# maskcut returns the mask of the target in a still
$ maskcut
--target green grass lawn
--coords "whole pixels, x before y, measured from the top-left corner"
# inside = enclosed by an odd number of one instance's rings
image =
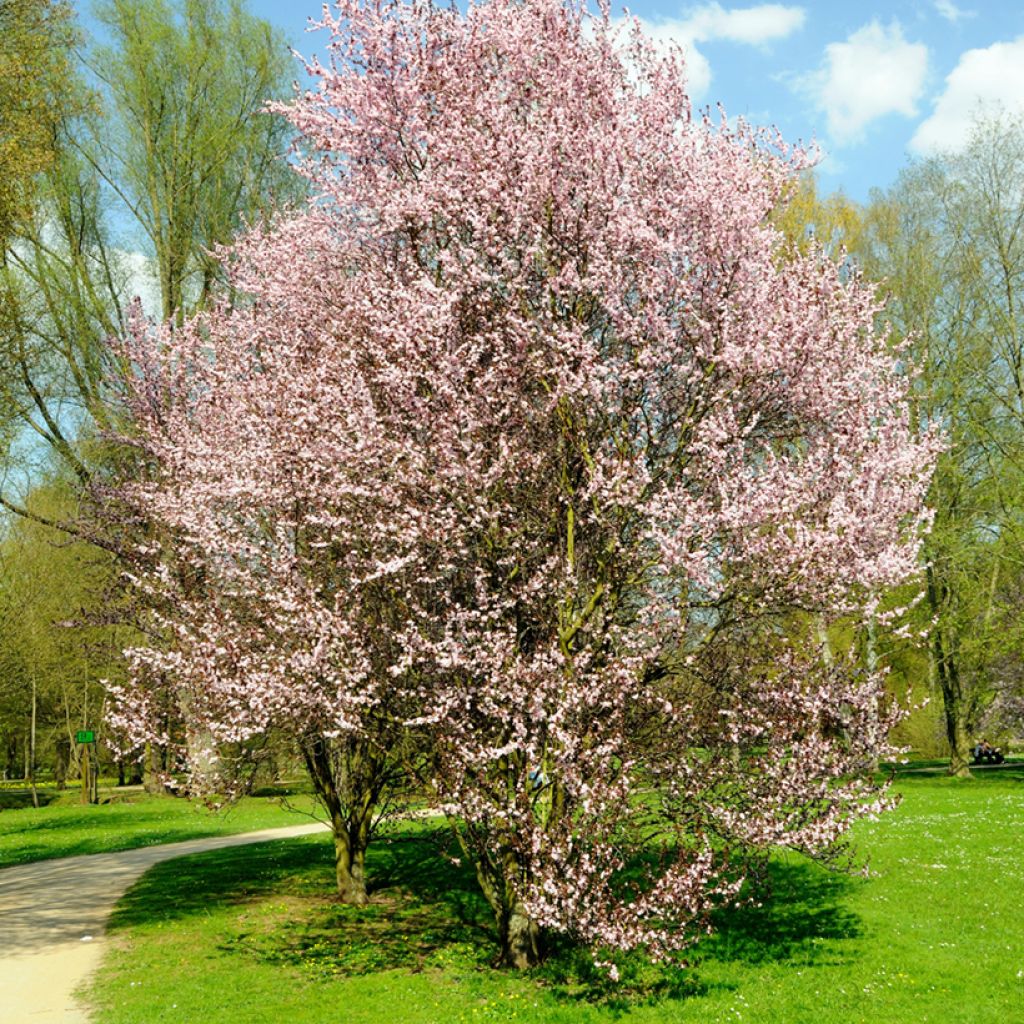
[[[617,987],[603,982],[580,951],[564,950],[531,975],[492,970],[494,941],[489,918],[470,875],[438,859],[420,826],[411,824],[371,854],[378,890],[373,905],[358,911],[331,901],[331,848],[322,837],[227,850],[167,862],[154,868],[127,894],[111,922],[113,941],[89,996],[104,1024],[279,1024],[379,1024],[451,1024],[499,1021],[553,1024],[762,1022],[766,1024],[889,1024],[1011,1022],[1024,1018],[1024,768],[982,769],[971,782],[948,780],[922,766],[901,776],[902,806],[883,820],[858,827],[858,846],[874,873],[869,879],[831,874],[791,854],[773,863],[773,895],[762,905],[721,915],[716,935],[697,946],[689,969],[672,972],[638,964]]]
[[[184,799],[170,796],[149,796],[141,792],[103,788],[99,805],[81,805],[79,791],[40,788],[41,808],[33,808],[28,794],[10,789],[0,790],[0,868],[31,861],[83,854],[107,852],[195,838],[307,823],[312,819],[300,812],[312,809],[312,798],[302,793],[288,795],[287,801],[295,810],[283,806],[280,797],[286,790],[275,795],[247,798],[219,813]]]

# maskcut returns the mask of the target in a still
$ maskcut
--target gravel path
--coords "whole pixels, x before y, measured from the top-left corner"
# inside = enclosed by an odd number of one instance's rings
[[[119,852],[43,861],[0,870],[0,1023],[5,1024],[87,1024],[89,1016],[72,995],[99,964],[106,921],[118,899],[140,875],[156,863],[179,856],[243,844],[300,836],[324,830],[327,826],[312,824],[194,840]]]

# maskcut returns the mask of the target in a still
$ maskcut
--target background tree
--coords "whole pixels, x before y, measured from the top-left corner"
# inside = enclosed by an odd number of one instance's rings
[[[54,162],[63,91],[70,69],[73,29],[70,6],[59,0],[6,0],[0,9],[0,110],[3,114],[3,127],[0,131],[0,240],[8,238],[15,222],[30,204],[33,178]]]
[[[293,75],[291,59],[281,33],[247,11],[245,0],[102,0],[93,8],[110,41],[92,47],[86,57],[90,72],[100,83],[102,117],[90,122],[90,132],[79,148],[146,237],[156,268],[162,319],[181,318],[207,303],[219,272],[216,251],[248,221],[254,221],[296,195],[298,183],[284,159],[290,135],[286,123],[263,112],[268,101],[288,96]]]
[[[107,39],[84,50],[88,79],[98,87],[91,102],[86,102],[81,66],[64,66],[60,103],[53,112],[50,160],[34,180],[34,191],[9,238],[2,287],[4,327],[0,380],[6,405],[17,413],[6,464],[30,462],[21,487],[8,482],[4,502],[16,511],[18,492],[31,485],[31,467],[53,457],[84,482],[97,459],[96,433],[110,426],[112,404],[103,384],[120,374],[103,339],[127,331],[127,307],[137,291],[147,291],[147,264],[151,261],[162,316],[189,311],[207,300],[216,278],[214,249],[228,241],[239,227],[295,194],[298,180],[285,162],[286,127],[262,111],[266,102],[290,93],[289,57],[282,38],[265,22],[248,14],[242,0],[179,3],[114,0],[95,9]]]
[[[936,519],[925,548],[931,668],[941,693],[953,774],[967,774],[970,739],[982,730],[986,711],[1006,669],[1006,656],[1021,653],[1018,583],[1022,555],[1024,503],[1024,338],[1021,333],[1021,297],[1024,284],[1024,132],[1020,121],[1004,118],[978,123],[965,150],[909,167],[889,194],[875,196],[869,209],[865,262],[872,273],[884,278],[891,296],[887,314],[911,343],[910,355],[922,368],[913,402],[919,422],[940,424],[948,435],[948,448],[939,460],[929,497]]]
[[[182,646],[134,650],[132,684],[120,694],[120,720],[139,735],[154,735],[154,680],[185,708],[192,726],[228,741],[256,736],[286,699],[331,713],[340,734],[364,728],[358,713],[396,694],[415,705],[407,726],[430,738],[434,792],[495,913],[505,963],[524,967],[542,955],[545,932],[568,933],[596,947],[672,953],[690,942],[714,905],[739,891],[743,868],[779,844],[827,857],[855,816],[881,807],[868,773],[891,723],[879,677],[824,663],[787,625],[797,611],[862,618],[879,593],[913,572],[935,437],[911,431],[906,380],[876,321],[874,292],[815,246],[789,254],[770,218],[805,158],[773,149],[765,135],[691,119],[680,54],[661,58],[639,32],[618,40],[609,20],[557,2],[491,2],[462,14],[424,4],[364,5],[352,0],[324,17],[331,34],[329,67],[312,66],[322,85],[286,112],[313,151],[303,163],[318,199],[271,230],[251,232],[233,249],[232,285],[250,299],[157,334],[136,329],[127,350],[140,373],[128,381],[151,477],[126,493],[200,564],[203,588],[189,605],[157,566],[144,583],[167,598],[166,629]],[[358,620],[374,608],[372,640],[360,635]],[[283,661],[270,675],[258,669],[271,651]]]
[[[63,532],[44,526],[35,520],[23,518],[11,523],[0,543],[0,750],[6,750],[5,771],[33,781],[40,767],[60,784],[78,769],[74,732],[85,727],[102,733],[105,692],[99,680],[118,675],[118,652],[130,640],[132,631],[95,617],[96,594],[111,590],[118,569],[111,555],[85,542],[70,542]],[[57,519],[70,514],[69,504],[75,502],[74,485],[56,478],[32,491],[29,508],[43,518]]]
[[[290,94],[290,58],[281,36],[237,1],[162,3],[120,0],[96,6],[104,42],[81,46],[66,6],[18,1],[2,8],[12,28],[3,41],[11,52],[0,102],[9,103],[29,135],[19,146],[22,174],[4,174],[4,181],[18,181],[18,204],[8,203],[0,280],[0,503],[9,513],[81,536],[80,503],[72,500],[57,505],[65,518],[50,520],[29,497],[53,472],[84,487],[112,472],[117,456],[102,440],[122,414],[110,385],[123,371],[104,340],[128,331],[128,311],[134,294],[155,292],[162,315],[188,312],[206,302],[217,281],[215,250],[242,225],[298,193],[298,180],[286,162],[287,126],[262,111],[267,101]],[[109,594],[97,593],[93,612],[102,620]],[[120,538],[91,536],[94,543],[121,548]],[[47,587],[64,587],[68,580],[58,575],[41,581]]]

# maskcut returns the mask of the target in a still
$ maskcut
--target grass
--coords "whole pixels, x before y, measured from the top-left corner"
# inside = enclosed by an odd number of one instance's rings
[[[564,948],[545,966],[524,976],[492,969],[494,942],[489,916],[469,873],[437,858],[422,826],[411,824],[373,851],[371,866],[378,884],[375,901],[365,909],[346,908],[330,900],[331,850],[320,836],[182,858],[156,866],[124,897],[111,923],[114,940],[88,996],[104,1024],[272,1024],[286,1019],[295,1024],[378,1024],[483,1024],[494,1021],[555,1024],[760,1022],[764,1024],[902,1024],[932,1021],[953,1024],[1024,1019],[1024,917],[1017,911],[1024,880],[1024,765],[979,771],[971,781],[950,780],[916,767],[899,778],[902,806],[883,820],[858,827],[858,847],[870,859],[871,878],[835,875],[791,854],[772,864],[772,896],[762,904],[720,915],[716,934],[699,945],[687,970],[667,971],[635,960],[618,986],[605,982],[582,952]]]
[[[81,805],[78,789],[59,791],[52,787],[40,788],[40,808],[32,808],[30,794],[9,788],[0,790],[0,868],[27,862],[83,854],[101,853],[189,839],[306,823],[312,819],[297,811],[310,811],[312,798],[300,793],[287,796],[295,811],[281,805],[287,790],[268,791],[268,796],[247,798],[219,813],[183,799],[169,796],[149,796],[141,792],[103,788],[99,805]]]

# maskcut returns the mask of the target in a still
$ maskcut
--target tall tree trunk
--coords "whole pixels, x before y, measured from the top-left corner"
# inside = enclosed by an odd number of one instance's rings
[[[939,592],[940,584],[936,581],[933,568],[929,566],[927,570],[927,595],[933,615],[938,618],[931,630],[931,645],[938,682],[942,692],[946,729],[946,736],[950,752],[949,775],[964,778],[971,775],[968,757],[968,741],[964,720],[965,710],[960,677],[955,655],[955,647],[943,633],[940,614],[943,602]]]
[[[969,744],[964,718],[965,706],[957,663],[950,649],[952,645],[947,641],[944,645],[940,630],[936,628],[935,642],[938,646],[939,679],[942,687],[947,739],[950,751],[950,761],[949,774],[958,777],[970,777]]]
[[[39,809],[39,802],[35,774],[36,749],[37,713],[37,685],[36,678],[33,672],[32,680],[31,713],[28,770],[28,779],[34,808]]]

